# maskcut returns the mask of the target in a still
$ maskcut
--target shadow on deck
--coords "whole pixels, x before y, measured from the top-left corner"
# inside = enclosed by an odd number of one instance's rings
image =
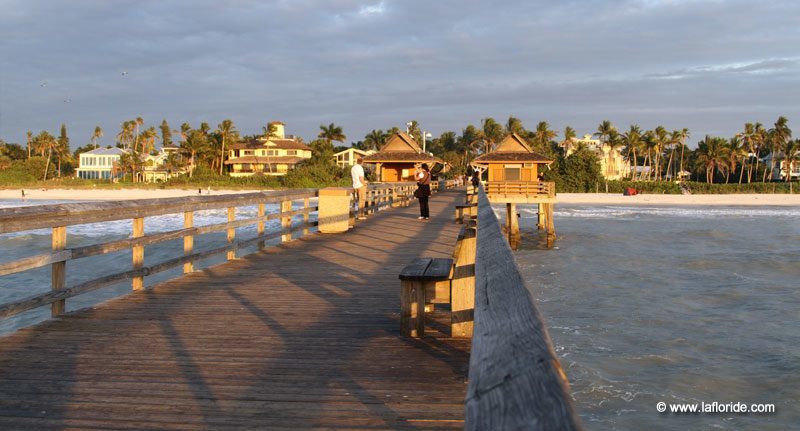
[[[430,221],[417,221],[417,206],[380,212],[345,235],[314,235],[158,285],[152,289],[67,315],[4,337],[0,349],[0,429],[226,429],[295,429],[304,427],[374,429],[462,429],[470,340],[450,339],[432,323],[425,339],[402,339],[399,332],[399,270],[417,256],[446,257],[452,254],[459,226],[452,223],[452,207],[463,195],[452,191],[432,196]]]

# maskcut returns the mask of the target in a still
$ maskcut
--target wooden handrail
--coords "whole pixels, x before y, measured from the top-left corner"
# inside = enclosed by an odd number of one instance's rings
[[[487,181],[485,192],[489,194],[536,195],[545,195],[549,197],[555,197],[555,182],[521,181]]]
[[[291,190],[211,196],[194,196],[174,198],[46,205],[0,209],[0,234],[46,228],[51,228],[53,233],[53,246],[51,252],[0,263],[0,277],[49,265],[53,274],[51,291],[0,305],[0,318],[11,316],[40,306],[52,304],[53,316],[64,313],[64,299],[132,279],[132,288],[137,291],[143,287],[143,277],[183,265],[184,273],[192,272],[194,261],[224,253],[233,260],[241,248],[256,245],[261,249],[267,240],[279,238],[283,241],[291,240],[293,233],[299,231],[304,235],[319,222],[309,222],[309,214],[318,210],[318,206],[310,206],[310,199],[318,195],[317,189],[295,189]],[[132,249],[132,265],[130,269],[67,287],[65,283],[66,261],[105,254]],[[67,247],[66,228],[71,225],[133,219],[133,232],[130,238],[77,247]],[[369,207],[373,212],[402,200],[409,200],[416,183],[373,183],[368,189]],[[184,255],[144,267],[145,246],[179,239],[184,239]],[[144,230],[144,217],[182,213],[184,217],[182,228],[164,232],[146,234]],[[225,245],[208,251],[194,252],[194,236],[221,231],[227,232]],[[200,210],[227,209],[227,222],[194,227],[194,212]],[[258,216],[245,219],[235,219],[235,208],[243,206],[258,206]],[[257,224],[256,237],[243,240],[236,237],[235,229]],[[265,221],[280,220],[282,225],[277,232],[265,232]],[[269,203],[280,204],[279,212],[267,214],[264,207]],[[294,228],[290,225],[295,215],[303,215],[303,222]],[[293,210],[291,202],[303,199],[303,208]]]
[[[466,404],[465,430],[584,430],[570,396],[568,382],[558,361],[541,315],[535,305],[487,197],[483,190],[479,188],[475,274],[474,332],[469,367],[469,382]]]

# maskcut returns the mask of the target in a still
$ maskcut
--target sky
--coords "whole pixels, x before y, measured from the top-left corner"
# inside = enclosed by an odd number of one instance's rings
[[[268,121],[283,120],[287,132],[313,141],[322,123],[340,125],[351,143],[362,139],[372,129],[387,129],[414,120],[435,136],[492,117],[502,124],[512,114],[532,130],[540,120],[560,131],[571,125],[579,135],[595,132],[600,121],[610,120],[621,130],[635,123],[644,128],[690,129],[690,146],[707,134],[729,137],[741,130],[745,122],[759,121],[770,127],[781,114],[800,132],[800,75],[800,2],[793,0],[760,1],[692,0],[549,1],[403,0],[364,1],[346,0],[186,0],[0,0],[0,139],[24,144],[26,130],[57,132],[66,123],[73,148],[88,143],[96,124],[105,130],[101,145],[112,145],[122,122],[141,116],[149,127],[166,119],[176,130],[182,122],[217,124],[230,117],[242,134],[257,134]]]

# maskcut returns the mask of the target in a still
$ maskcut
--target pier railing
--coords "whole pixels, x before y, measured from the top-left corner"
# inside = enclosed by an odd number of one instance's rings
[[[552,198],[555,197],[555,182],[503,181],[490,181],[485,183],[485,192],[489,195],[540,195]]]
[[[89,292],[130,280],[134,291],[143,289],[145,277],[182,266],[184,273],[194,272],[195,261],[225,254],[228,260],[233,260],[250,247],[264,248],[268,240],[290,241],[298,231],[305,235],[320,221],[310,221],[310,215],[318,211],[318,206],[312,206],[312,199],[317,197],[319,191],[314,188],[253,193],[105,202],[92,202],[5,208],[0,210],[0,234],[43,229],[51,229],[52,245],[50,252],[4,262],[0,262],[0,277],[47,266],[51,268],[51,291],[0,305],[0,319],[10,317],[42,306],[51,305],[51,316],[64,314],[67,299]],[[67,262],[84,258],[131,250],[131,268],[70,286],[66,286]],[[74,225],[109,222],[130,219],[133,227],[128,238],[71,248],[67,240],[67,228]],[[373,213],[383,208],[406,203],[413,198],[414,183],[375,183],[368,187],[367,200],[369,213]],[[145,266],[145,246],[183,239],[183,255]],[[168,214],[183,214],[183,224],[171,230],[151,233],[145,233],[145,218]],[[212,249],[198,252],[194,250],[195,237],[199,235],[226,231],[226,242]],[[196,211],[224,208],[227,212],[227,222],[195,226],[194,219]],[[236,219],[236,208],[257,206],[256,217]],[[236,229],[256,225],[256,236],[251,238],[237,238]],[[266,222],[280,219],[280,229],[268,230]],[[267,204],[278,204],[278,212],[266,213]],[[292,219],[301,215],[304,221],[293,226]]]
[[[537,309],[501,230],[498,220],[484,191],[478,189],[477,239],[475,263],[475,287],[474,330],[469,369],[469,383],[466,401],[466,430],[582,430],[583,426],[573,405],[566,377],[558,361],[541,315]]]

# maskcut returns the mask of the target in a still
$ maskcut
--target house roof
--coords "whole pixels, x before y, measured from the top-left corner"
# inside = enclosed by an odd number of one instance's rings
[[[429,154],[423,152],[412,137],[403,132],[396,132],[377,153],[364,157],[364,162],[370,163],[383,162],[427,162],[438,161],[439,159]]]
[[[119,148],[113,147],[115,148],[99,148],[89,151],[80,154],[101,155],[122,155],[128,153],[124,150]]]
[[[375,153],[375,151],[371,150],[366,151],[355,148],[348,148],[348,149],[335,153],[334,156],[336,156],[351,152],[364,156]]]
[[[292,165],[307,159],[305,158],[293,156],[275,156],[271,157],[261,156],[243,156],[245,157],[231,158],[223,162],[226,164],[239,164],[243,163],[256,164],[288,164]]]
[[[366,163],[402,162],[429,162],[438,161],[439,159],[429,154],[423,153],[397,152],[380,152],[364,157],[363,160]]]
[[[229,148],[232,149],[261,149],[265,148],[270,149],[291,149],[311,151],[311,148],[298,140],[294,139],[271,139],[268,141],[261,139],[255,139],[248,142],[232,144]]]
[[[482,155],[473,161],[478,163],[493,162],[503,162],[507,161],[522,162],[553,163],[553,159],[535,152],[532,149],[525,140],[515,133],[504,138],[494,151]]]

